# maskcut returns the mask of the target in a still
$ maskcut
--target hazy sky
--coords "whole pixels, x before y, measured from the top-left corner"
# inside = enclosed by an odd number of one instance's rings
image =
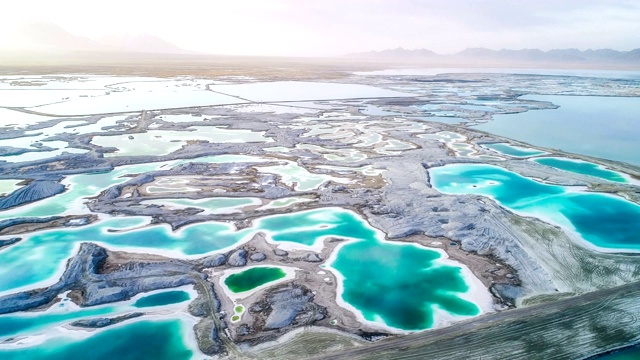
[[[147,0],[17,0],[3,2],[0,44],[7,44],[18,38],[12,30],[20,23],[38,21],[53,22],[75,35],[97,38],[113,33],[152,34],[186,49],[221,54],[325,56],[398,47],[411,48],[427,48],[440,53],[452,53],[468,47],[507,48],[515,49],[528,48],[610,48],[626,50],[640,47],[640,1],[636,0],[343,0],[183,0],[176,1]]]

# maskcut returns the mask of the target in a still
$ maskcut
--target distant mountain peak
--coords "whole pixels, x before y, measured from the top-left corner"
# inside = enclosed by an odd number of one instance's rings
[[[183,49],[169,42],[149,34],[130,35],[124,34],[115,34],[107,36],[97,40],[93,40],[85,37],[75,36],[56,24],[48,22],[34,22],[23,25],[20,29],[20,37],[24,42],[23,47],[32,51],[90,51],[113,52],[148,53],[169,54],[192,54],[194,53]]]
[[[416,49],[412,50],[400,47],[393,49],[388,49],[380,51],[372,51],[361,53],[347,55],[353,57],[372,57],[394,59],[394,58],[399,59],[405,58],[409,59],[424,58],[429,58],[438,57],[441,56],[432,51],[427,49]]]
[[[610,49],[591,49],[583,51],[575,48],[559,49],[554,49],[546,51],[534,48],[516,49],[506,49],[496,50],[480,47],[468,48],[451,55],[440,55],[428,49],[419,49],[409,50],[400,47],[379,51],[372,51],[347,55],[350,57],[398,61],[433,61],[453,63],[476,62],[499,64],[510,63],[515,65],[522,64],[534,65],[539,64],[556,63],[609,64],[640,65],[640,49],[628,51],[618,51]]]
[[[43,48],[46,50],[58,49],[73,50],[97,50],[101,46],[90,39],[85,37],[77,36],[71,34],[58,25],[47,22],[33,22],[22,25],[19,30],[21,34],[26,46],[32,48]]]

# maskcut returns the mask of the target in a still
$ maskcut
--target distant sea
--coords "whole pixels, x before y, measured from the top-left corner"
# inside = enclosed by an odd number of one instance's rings
[[[560,106],[558,109],[544,110],[531,110],[524,113],[494,116],[492,121],[474,127],[474,128],[534,145],[557,149],[568,152],[625,162],[640,166],[640,97],[571,96],[555,95],[528,95],[520,98],[529,100],[548,101]]]

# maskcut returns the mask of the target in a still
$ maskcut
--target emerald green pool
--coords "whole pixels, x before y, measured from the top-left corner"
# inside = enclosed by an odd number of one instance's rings
[[[553,224],[561,226],[573,232],[586,241],[586,244],[608,252],[631,251],[640,251],[640,205],[609,194],[579,192],[569,187],[545,184],[519,175],[515,173],[496,166],[480,164],[455,164],[429,169],[430,178],[435,189],[445,194],[471,194],[487,196],[496,200],[500,205],[524,215],[537,217]]]
[[[584,161],[553,157],[544,157],[532,160],[543,165],[553,167],[562,170],[575,173],[597,177],[613,182],[626,183],[628,181],[622,174],[605,168],[596,164]]]
[[[268,283],[284,278],[287,275],[283,269],[275,267],[254,267],[238,273],[233,274],[227,277],[224,282],[227,287],[234,293],[239,293],[251,290]]]

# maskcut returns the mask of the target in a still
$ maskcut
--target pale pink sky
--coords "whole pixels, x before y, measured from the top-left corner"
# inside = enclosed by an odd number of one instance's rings
[[[55,23],[74,35],[96,38],[115,33],[152,34],[186,49],[219,54],[262,55],[332,56],[355,52],[401,47],[410,48],[427,48],[440,53],[452,53],[468,47],[507,48],[539,48],[545,50],[556,48],[610,48],[626,50],[640,47],[640,1],[634,0],[447,0],[321,0],[183,0],[170,2],[141,0],[22,0],[3,2],[3,21],[0,25],[0,47],[21,42],[15,30],[20,23],[38,21]]]

